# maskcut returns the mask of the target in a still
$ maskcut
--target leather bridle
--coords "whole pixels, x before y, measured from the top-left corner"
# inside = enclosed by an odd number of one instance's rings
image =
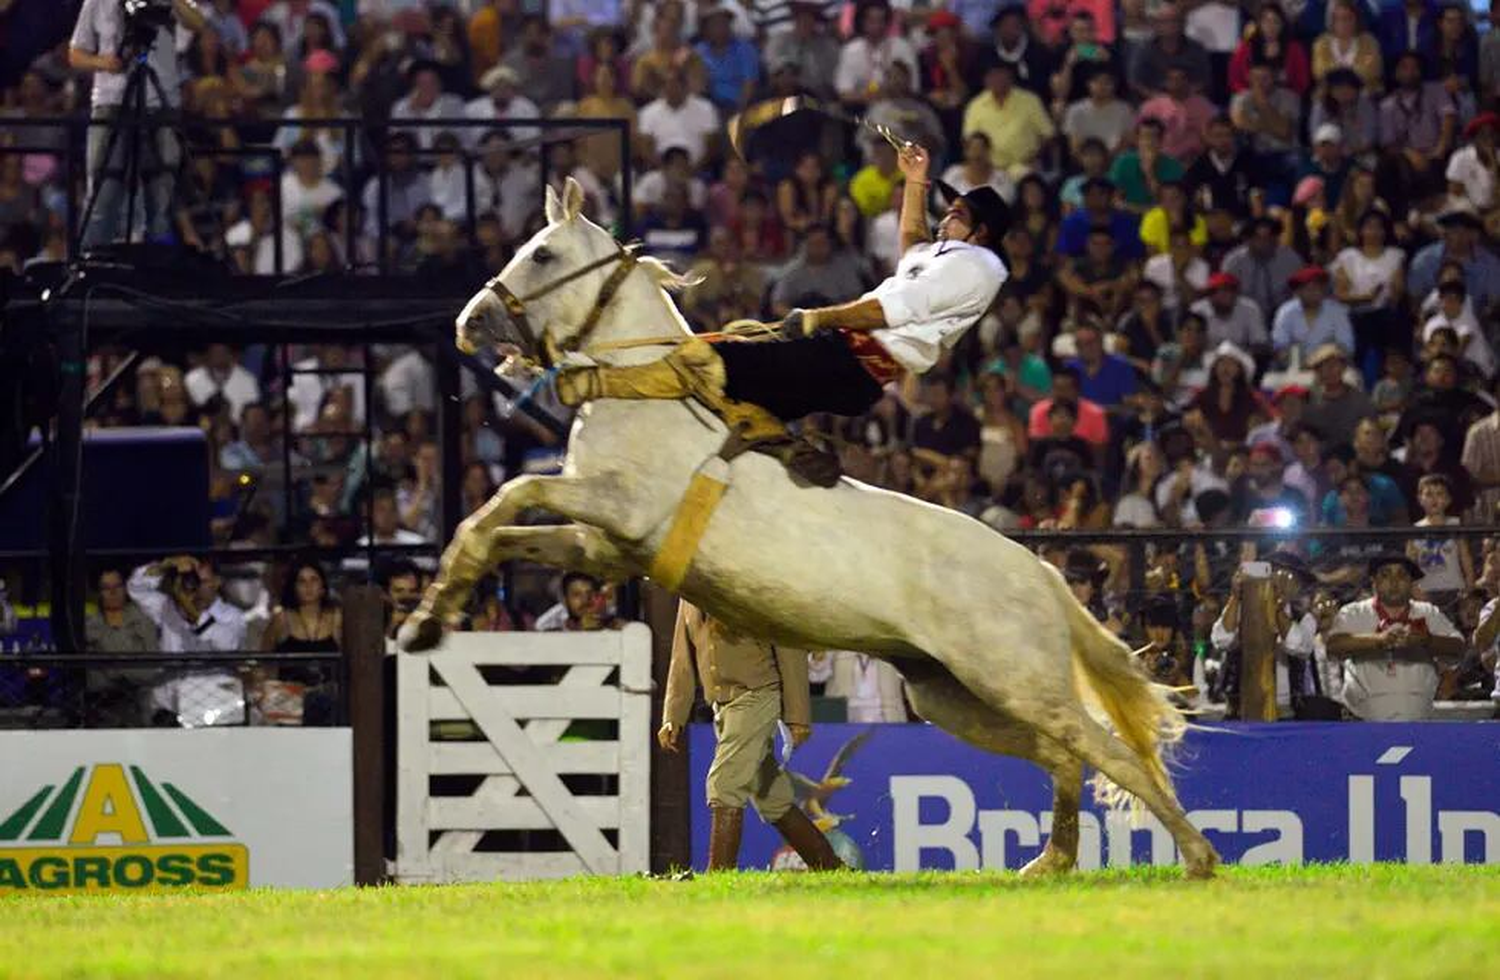
[[[536,353],[545,367],[552,367],[557,354],[581,350],[626,279],[638,267],[637,246],[617,246],[614,253],[593,261],[542,286],[519,298],[496,276],[489,280],[484,287],[499,300],[516,326],[528,351]],[[578,329],[560,343],[554,343],[543,331],[539,332],[529,321],[526,305],[600,269],[618,265],[601,286],[590,311]]]

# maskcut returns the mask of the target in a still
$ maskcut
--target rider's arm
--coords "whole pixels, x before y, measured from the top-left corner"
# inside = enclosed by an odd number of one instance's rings
[[[928,177],[930,162],[926,149],[914,144],[909,144],[899,152],[898,165],[905,179],[899,223],[900,248],[903,255],[914,246],[931,240],[927,211],[927,200],[930,181]]]
[[[802,311],[803,323],[813,325],[807,332],[815,330],[841,329],[851,331],[871,331],[888,327],[884,312],[878,300],[867,297],[837,306]]]

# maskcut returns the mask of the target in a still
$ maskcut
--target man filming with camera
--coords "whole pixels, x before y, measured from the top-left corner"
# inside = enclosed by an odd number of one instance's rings
[[[163,653],[244,650],[246,625],[242,614],[217,597],[218,579],[213,567],[188,556],[178,556],[135,569],[127,584],[130,597],[160,629],[160,648]]]
[[[133,151],[145,219],[145,238],[160,238],[169,232],[174,177],[181,158],[181,145],[166,119],[180,105],[180,85],[173,29],[179,23],[196,33],[207,23],[192,0],[84,0],[69,46],[69,65],[76,71],[92,74],[91,124],[87,146],[90,209],[81,244],[86,249],[119,240],[128,201],[132,199],[125,172]],[[127,118],[131,107],[126,100],[131,64],[143,58],[142,70],[150,73],[138,82],[144,86],[144,113],[141,119]]]

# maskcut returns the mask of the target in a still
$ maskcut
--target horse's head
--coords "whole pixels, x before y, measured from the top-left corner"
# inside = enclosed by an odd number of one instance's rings
[[[619,245],[608,232],[582,215],[584,191],[570,176],[561,197],[549,186],[546,191],[545,215],[549,223],[518,249],[511,261],[470,300],[456,320],[456,345],[467,353],[488,345],[551,363],[559,352],[582,348],[586,344],[607,307],[638,261],[633,253]]]

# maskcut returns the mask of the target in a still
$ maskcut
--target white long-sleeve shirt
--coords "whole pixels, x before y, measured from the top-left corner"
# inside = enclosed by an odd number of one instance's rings
[[[861,298],[878,300],[888,327],[872,331],[871,336],[904,368],[920,375],[934,365],[944,349],[950,348],[989,308],[1009,274],[1004,264],[991,249],[963,242],[943,241],[917,244],[902,255],[894,274]]]
[[[1299,619],[1295,619],[1276,650],[1276,702],[1279,707],[1290,707],[1290,683],[1287,659],[1289,655],[1301,658],[1314,657],[1316,668],[1322,671],[1326,661],[1326,654],[1316,642],[1318,628],[1316,618],[1308,612]],[[1211,628],[1210,640],[1215,650],[1226,654],[1238,644],[1238,630],[1230,630],[1225,624],[1222,612]],[[1327,684],[1328,674],[1325,670],[1320,676],[1326,697],[1338,698],[1338,693]],[[1315,659],[1322,653],[1322,663]]]
[[[246,628],[243,613],[221,600],[217,600],[192,623],[188,622],[172,598],[160,590],[161,576],[150,572],[150,566],[143,566],[134,570],[127,583],[127,590],[131,598],[160,629],[161,653],[191,653],[211,651],[241,651],[245,648]]]

